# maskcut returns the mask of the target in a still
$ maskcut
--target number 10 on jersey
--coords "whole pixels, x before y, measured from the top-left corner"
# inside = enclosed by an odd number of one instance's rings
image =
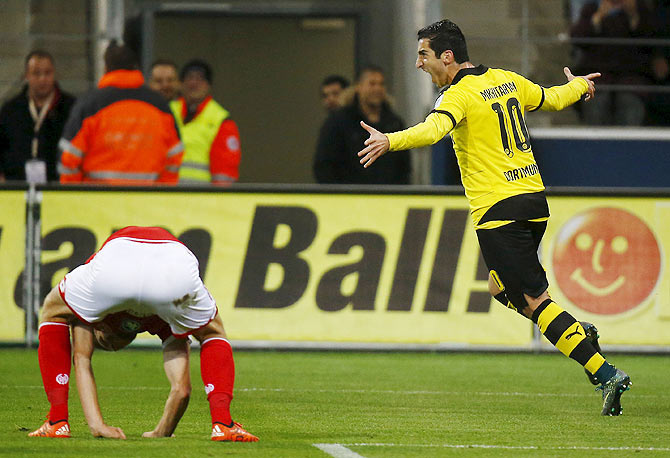
[[[514,97],[510,97],[506,103],[506,108],[502,106],[500,102],[494,102],[491,106],[492,110],[497,114],[500,128],[502,145],[505,153],[509,158],[513,158],[514,152],[510,144],[510,137],[508,125],[510,125],[516,147],[520,152],[529,152],[531,149],[530,140],[525,122],[519,101]]]

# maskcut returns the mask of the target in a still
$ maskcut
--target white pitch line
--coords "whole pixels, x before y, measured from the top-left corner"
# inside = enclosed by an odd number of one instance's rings
[[[592,451],[629,451],[636,452],[640,451],[669,452],[670,448],[664,447],[631,446],[611,447],[587,446],[551,446],[521,445],[517,446],[507,445],[483,444],[408,444],[386,443],[353,443],[349,444],[312,444],[328,453],[322,446],[333,445],[337,450],[341,449],[350,451],[347,447],[396,447],[419,448],[444,448],[463,449],[470,448],[493,449],[528,450],[569,450]],[[351,456],[362,456],[355,453],[355,455],[341,455],[342,457]],[[331,455],[335,457],[339,455]]]
[[[340,444],[311,444],[315,447],[321,450],[327,454],[335,458],[366,458],[359,454]]]
[[[367,393],[378,394],[420,395],[446,395],[461,396],[465,395],[525,397],[566,397],[571,398],[586,397],[590,398],[594,395],[590,393],[546,393],[542,392],[538,393],[530,392],[487,392],[481,391],[475,392],[414,390],[386,390],[364,389],[316,389],[270,388],[250,387],[248,388],[236,388],[235,391],[250,392],[256,391],[263,392],[300,392],[335,393],[358,393],[363,394]],[[626,393],[626,399],[635,398],[666,398],[670,396],[662,394],[656,395],[648,395],[632,393]]]
[[[320,393],[338,393],[349,394],[353,393],[364,394],[368,393],[373,394],[416,395],[439,395],[460,396],[467,395],[490,396],[523,397],[551,397],[568,398],[593,397],[592,393],[570,393],[496,392],[476,391],[478,392],[414,390],[386,390],[364,389],[312,389],[290,388],[245,387],[247,388],[235,388],[235,392],[271,392]],[[162,390],[169,389],[169,386],[162,387],[150,386],[107,386],[103,385],[98,388],[123,391]],[[649,398],[660,399],[670,397],[670,395],[662,394],[651,395],[632,393],[626,393],[626,399],[639,398]],[[0,389],[43,389],[42,385],[8,385],[0,385]]]

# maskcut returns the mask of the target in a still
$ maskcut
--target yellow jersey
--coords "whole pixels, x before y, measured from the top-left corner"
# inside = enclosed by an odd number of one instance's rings
[[[564,85],[545,88],[511,71],[478,66],[459,70],[449,87],[440,94],[432,111],[423,122],[402,131],[387,134],[391,151],[402,150],[432,145],[450,133],[474,224],[477,229],[496,227],[514,220],[542,220],[549,216],[542,179],[532,151],[529,133],[524,120],[524,112],[540,109],[552,111],[560,110],[578,101],[588,90],[588,83],[582,78],[576,78]]]

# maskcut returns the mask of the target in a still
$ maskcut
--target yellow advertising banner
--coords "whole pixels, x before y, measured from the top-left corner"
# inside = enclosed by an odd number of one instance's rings
[[[20,302],[22,291],[19,281],[25,262],[25,212],[26,202],[25,191],[11,191],[7,190],[0,193],[0,316],[0,341],[23,341],[25,334],[25,315],[23,310],[16,304]]]
[[[552,197],[549,201],[552,214],[542,249],[542,260],[549,274],[550,292],[555,300],[579,319],[597,323],[603,344],[632,345],[670,345],[670,278],[666,272],[670,258],[670,199],[646,198]]]
[[[449,343],[528,346],[533,336],[529,323],[493,301],[487,291],[487,273],[480,256],[465,199],[459,196],[428,196],[321,194],[130,192],[53,192],[44,192],[42,212],[44,279],[54,286],[68,270],[82,263],[115,230],[128,225],[162,225],[186,243],[199,259],[204,280],[217,302],[231,339],[252,340],[419,343]]]
[[[71,269],[85,261],[113,231],[129,225],[162,226],[180,238],[199,258],[202,277],[217,302],[229,335],[234,340],[437,344],[530,347],[533,340],[531,323],[497,303],[487,292],[487,270],[479,251],[466,200],[463,196],[244,192],[193,192],[44,191],[42,205],[42,289],[43,295]],[[670,346],[670,280],[665,272],[670,244],[670,199],[652,198],[570,197],[550,197],[551,217],[541,250],[554,300],[580,319],[597,323],[604,344]],[[23,337],[23,318],[16,295],[12,295],[23,265],[23,218],[3,218],[0,242],[0,266],[4,287],[2,307],[13,312],[0,329],[0,341]],[[13,211],[23,215],[24,195],[19,193]],[[12,199],[2,198],[3,209]]]

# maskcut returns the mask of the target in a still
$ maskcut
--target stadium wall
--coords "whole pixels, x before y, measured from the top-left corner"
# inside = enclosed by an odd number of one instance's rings
[[[589,127],[568,128],[530,128],[534,156],[541,171],[544,184],[551,187],[654,188],[667,188],[670,183],[666,171],[670,162],[668,151],[670,143],[670,133],[667,129],[651,128]],[[447,137],[433,146],[432,159],[432,183],[438,185],[460,185],[460,174],[453,149],[451,139]]]
[[[199,259],[202,277],[216,300],[230,337],[243,346],[332,348],[534,350],[545,348],[529,322],[493,301],[487,293],[487,274],[470,220],[467,203],[460,188],[391,187],[373,191],[366,188],[302,186],[239,186],[229,189],[175,188],[165,189],[41,188],[37,194],[41,207],[41,297],[69,271],[86,260],[113,231],[128,225],[164,226],[187,244]],[[645,190],[617,190],[553,189],[549,198],[552,216],[541,250],[555,300],[580,319],[597,323],[606,349],[670,351],[670,282],[666,270],[670,241],[670,193]],[[25,315],[22,309],[26,189],[5,187],[0,190],[0,278],[3,283],[0,299],[0,342],[19,342],[25,338]]]

